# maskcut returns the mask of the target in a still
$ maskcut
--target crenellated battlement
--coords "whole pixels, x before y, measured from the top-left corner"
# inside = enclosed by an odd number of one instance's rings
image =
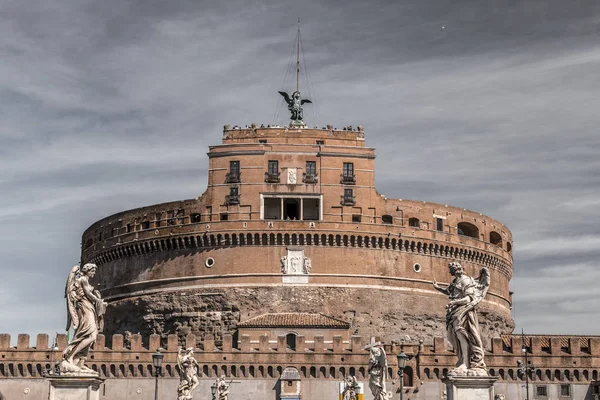
[[[285,336],[278,336],[276,342],[270,341],[268,336],[262,335],[257,343],[251,342],[249,335],[242,335],[236,344],[232,335],[225,335],[222,342],[218,347],[212,334],[201,338],[189,333],[182,344],[176,335],[169,335],[165,344],[157,334],[144,338],[139,333],[126,337],[115,333],[108,348],[105,335],[99,335],[86,363],[106,378],[135,378],[152,377],[152,355],[158,348],[165,356],[163,362],[163,376],[178,377],[177,351],[180,346],[193,347],[200,366],[201,377],[213,378],[221,374],[239,378],[277,378],[287,366],[296,367],[303,378],[338,379],[349,374],[365,379],[368,375],[367,369],[369,354],[364,348],[368,340],[356,335],[344,343],[342,336],[333,336],[333,343],[325,343],[324,336],[315,336],[314,341],[306,342],[303,336],[296,336],[295,349],[291,348]],[[545,381],[587,382],[597,380],[600,367],[600,336],[533,336],[524,337],[529,359],[536,369],[532,380]],[[30,334],[18,334],[17,346],[10,346],[12,336],[0,333],[0,378],[38,378],[58,361],[67,343],[67,336],[61,333],[55,337],[55,346],[51,347],[48,334],[38,334],[32,347]],[[403,351],[411,357],[405,371],[410,381],[437,381],[451,369],[456,361],[454,352],[448,347],[444,338],[436,337],[431,346],[412,343],[402,345]],[[492,339],[491,346],[486,352],[486,361],[490,374],[503,381],[520,380],[517,374],[517,360],[523,360],[523,338],[518,335],[504,335],[499,338]],[[388,374],[390,379],[394,379],[397,368],[396,354],[400,352],[401,346],[396,342],[384,345],[388,358]]]

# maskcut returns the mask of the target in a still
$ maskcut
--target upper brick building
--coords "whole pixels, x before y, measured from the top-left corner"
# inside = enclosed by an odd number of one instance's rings
[[[364,129],[260,127],[254,125],[245,129],[224,127],[221,145],[209,147],[208,189],[198,198],[155,205],[122,212],[96,222],[83,233],[82,263],[95,262],[99,268],[94,283],[109,303],[105,329],[108,335],[128,331],[144,335],[177,333],[182,337],[191,332],[199,337],[213,333],[218,343],[226,333],[236,335],[238,323],[266,313],[322,313],[349,323],[352,335],[375,336],[388,341],[408,336],[430,342],[432,337],[443,335],[446,298],[432,289],[432,281],[449,282],[448,261],[460,260],[469,275],[477,275],[482,265],[490,268],[491,288],[480,308],[480,321],[485,338],[512,332],[510,280],[512,276],[512,236],[507,227],[493,218],[462,208],[428,202],[386,198],[375,190],[375,149],[366,147]]]

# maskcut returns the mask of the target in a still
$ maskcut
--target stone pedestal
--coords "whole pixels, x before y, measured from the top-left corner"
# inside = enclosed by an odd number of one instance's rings
[[[444,377],[443,381],[446,386],[447,396],[447,400],[494,400],[494,390],[493,385],[498,378],[486,376],[485,377],[455,376]]]
[[[50,389],[49,400],[100,400],[100,386],[104,380],[98,377],[90,376],[56,376],[51,378],[50,379]]]

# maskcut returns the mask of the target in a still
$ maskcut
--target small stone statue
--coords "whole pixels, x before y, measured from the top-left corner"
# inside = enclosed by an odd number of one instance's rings
[[[227,383],[224,375],[220,375],[222,376],[217,380],[216,385],[217,391],[216,396],[216,400],[228,400],[229,390],[229,386],[231,385]]]
[[[367,347],[370,352],[370,356],[368,368],[369,378],[369,387],[372,393],[374,400],[389,400],[393,396],[393,392],[387,392],[386,387],[386,381],[387,361],[386,354],[381,343],[377,342],[372,344]]]
[[[177,390],[178,394],[177,400],[193,400],[192,393],[199,383],[198,377],[198,364],[193,355],[193,347],[188,348],[184,351],[180,346],[178,349],[178,356],[177,360],[180,371],[180,383]]]
[[[455,277],[447,288],[440,287],[434,279],[433,284],[434,288],[449,297],[450,301],[446,308],[446,323],[448,338],[456,350],[458,361],[455,368],[449,372],[447,376],[487,376],[487,370],[484,361],[484,351],[477,316],[476,308],[486,295],[490,284],[490,276],[489,271],[486,267],[481,268],[479,277],[475,279],[464,274],[461,264],[457,262],[452,262],[448,264],[451,275]]]
[[[304,125],[303,121],[303,110],[302,105],[306,103],[313,103],[310,100],[301,98],[300,91],[296,91],[292,94],[291,98],[286,92],[281,91],[277,92],[283,96],[288,106],[288,109],[291,113],[291,120],[297,124]]]
[[[344,380],[344,388],[342,392],[342,400],[358,400],[358,395],[360,391],[360,387],[355,376],[347,376]]]
[[[98,332],[103,331],[103,319],[106,309],[107,303],[102,300],[99,291],[95,290],[88,281],[95,275],[97,265],[90,263],[81,266],[76,266],[72,268],[67,281],[65,292],[67,307],[67,331],[73,326],[74,332],[73,338],[63,352],[59,369],[61,374],[74,375],[85,375],[98,376],[98,373],[84,365],[90,348],[96,340]]]

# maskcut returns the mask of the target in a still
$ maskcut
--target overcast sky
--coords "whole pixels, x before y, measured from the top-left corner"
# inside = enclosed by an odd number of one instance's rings
[[[63,293],[67,273],[79,261],[81,234],[92,222],[119,211],[166,201],[199,197],[207,184],[207,146],[219,144],[223,124],[285,123],[287,116],[280,95],[294,43],[297,17],[301,18],[304,53],[311,85],[308,94],[315,103],[304,110],[308,125],[365,125],[367,145],[377,148],[377,189],[388,197],[433,201],[479,211],[506,223],[514,236],[514,315],[518,328],[530,333],[600,334],[600,156],[600,112],[600,1],[483,1],[281,1],[75,0],[3,0],[0,9],[0,225],[0,332],[54,333],[64,330],[65,316]]]

